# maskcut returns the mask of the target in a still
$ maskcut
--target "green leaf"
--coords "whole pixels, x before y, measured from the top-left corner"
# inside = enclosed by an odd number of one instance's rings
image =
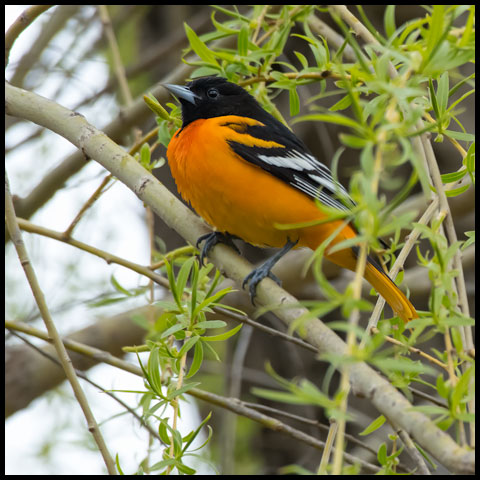
[[[304,69],[307,69],[308,67],[308,61],[305,56],[301,53],[296,51],[294,51],[294,53],[297,57],[301,64]]]
[[[170,401],[177,397],[177,396],[181,395],[186,392],[193,388],[197,387],[201,383],[199,382],[190,382],[192,383],[185,384],[181,387],[168,394],[167,399]]]
[[[432,105],[432,107],[435,113],[437,120],[440,118],[440,113],[437,100],[436,94],[434,90],[433,83],[432,79],[429,79],[429,88],[430,98]]]
[[[360,14],[361,18],[365,25],[365,26],[379,43],[383,45],[385,42],[385,40],[379,33],[370,21],[368,17],[365,13],[362,6],[357,4],[357,8]]]
[[[110,281],[112,285],[118,292],[122,293],[127,296],[132,296],[131,292],[120,285],[120,284],[116,279],[114,275],[112,274],[110,278]]]
[[[417,361],[412,361],[411,359],[403,357],[397,358],[389,358],[373,359],[371,362],[384,371],[399,371],[403,373],[409,373],[430,374],[435,373],[435,370],[430,366]]]
[[[440,77],[437,88],[437,101],[439,110],[442,117],[446,111],[448,105],[449,93],[449,81],[448,72],[444,72]]]
[[[192,256],[183,263],[177,276],[176,284],[177,286],[177,295],[181,298],[184,292],[187,281],[190,275],[191,270],[196,259],[196,258]]]
[[[203,361],[203,345],[201,341],[195,344],[193,359],[188,372],[185,376],[186,379],[191,377],[197,373],[201,366]]]
[[[212,7],[228,16],[232,17],[235,19],[245,23],[250,24],[251,20],[249,17],[240,14],[236,9],[234,10],[230,10],[223,7],[216,5],[212,5],[214,6]]]
[[[197,428],[189,434],[188,439],[183,448],[182,453],[186,452],[188,448],[200,432],[203,427],[210,420],[212,413],[213,412],[209,412],[209,413]],[[207,443],[205,443],[199,448],[201,448]]]
[[[475,243],[475,231],[466,231],[464,233],[467,238],[462,247],[462,251],[464,250],[471,245]]]
[[[208,291],[207,292],[205,296],[206,298],[211,297],[212,294],[222,277],[221,271],[217,270],[216,269],[214,278],[212,281]],[[207,267],[202,267],[202,272],[204,268],[208,268],[208,264]],[[213,269],[213,266],[211,263],[212,267]],[[211,269],[207,270],[210,271],[210,270]]]
[[[239,55],[242,56],[246,56],[248,53],[248,45],[249,41],[248,37],[249,31],[247,25],[243,25],[239,33],[238,32],[237,45],[237,50]]]
[[[444,380],[442,375],[438,375],[437,377],[436,384],[438,394],[443,398],[447,399],[450,393],[450,388]]]
[[[224,333],[218,335],[210,336],[202,336],[200,340],[208,342],[221,341],[226,340],[234,335],[242,328],[243,324],[239,324],[239,325],[228,331]]]
[[[387,448],[385,443],[382,443],[379,448],[378,452],[377,453],[377,458],[380,464],[382,465],[386,465],[387,461]]]
[[[231,291],[231,287],[227,287],[227,288],[220,290],[211,296],[206,298],[195,308],[194,313],[194,317],[195,317],[202,311],[208,307],[208,306],[217,302],[222,298],[229,292]]]
[[[455,327],[470,326],[474,326],[475,324],[475,319],[463,315],[458,313],[457,314],[453,313],[443,320],[442,321],[442,325]]]
[[[293,393],[288,392],[278,391],[253,387],[252,391],[253,394],[263,398],[284,403],[293,404],[307,405],[311,403],[310,399],[303,398]]]
[[[450,111],[455,109],[455,107],[466,99],[466,98],[475,93],[475,89],[471,89],[453,102],[454,103],[451,103],[447,110],[447,112],[451,112]],[[453,88],[452,88],[449,94],[450,96],[451,97]]]
[[[387,37],[392,37],[395,32],[396,28],[395,19],[395,9],[396,5],[387,5],[384,16],[384,26]]]
[[[448,136],[455,139],[462,141],[472,142],[475,141],[475,135],[463,132],[459,132],[450,130],[444,130],[443,133]]]
[[[191,276],[191,288],[190,311],[190,322],[193,323],[195,322],[194,312],[197,301],[197,292],[199,276],[199,272],[198,261],[196,260],[193,264],[193,272]]]
[[[177,305],[174,301],[170,300],[158,300],[154,302],[154,306],[155,305],[161,308],[167,312],[175,312],[177,307]]]
[[[138,352],[135,352],[136,356],[137,354],[137,359],[143,373],[144,378],[148,381],[149,381],[149,375],[141,360]]]
[[[169,261],[165,258],[164,257],[165,267],[170,287],[171,292],[178,307],[181,312],[183,312],[183,308],[181,300],[181,296],[178,293],[177,286],[176,284],[172,266]]]
[[[475,35],[473,32],[473,27],[475,19],[475,5],[470,5],[469,8],[469,16],[467,20],[463,34],[458,45],[459,47],[463,47],[467,46],[471,39],[472,33]]]
[[[159,425],[158,430],[159,436],[161,440],[165,445],[169,445],[170,443],[170,437],[168,433],[168,430],[167,419],[161,419]]]
[[[344,97],[329,108],[329,111],[333,111],[332,112],[340,110],[344,110],[350,106],[352,102],[351,95],[347,95]]]
[[[465,84],[469,82],[474,79],[475,75],[475,73],[472,73],[472,74],[466,77],[464,77],[456,84],[451,88],[449,93],[450,97],[461,87]]]
[[[140,152],[140,164],[146,168],[150,165],[150,161],[151,157],[150,150],[148,143],[145,142],[142,146]]]
[[[189,41],[190,45],[194,51],[202,60],[208,64],[213,65],[219,68],[219,66],[214,54],[206,45],[197,35],[185,21],[184,25],[187,37]]]
[[[183,355],[187,354],[190,349],[193,348],[200,338],[200,336],[195,335],[186,340],[182,346],[178,354],[178,357],[182,357]]]
[[[180,330],[184,329],[186,327],[181,323],[177,323],[163,332],[160,338],[162,339],[165,338],[169,337],[169,336],[174,334]]]
[[[167,122],[162,120],[159,126],[158,136],[158,140],[164,147],[168,148],[168,147],[171,137]]]
[[[471,185],[464,185],[464,186],[453,189],[447,190],[445,190],[445,195],[448,197],[454,197],[459,195],[466,191],[470,186]]]
[[[172,119],[170,115],[165,109],[151,93],[147,93],[149,94],[143,96],[144,101],[147,105],[156,115],[162,119],[167,121],[171,121]]]
[[[475,175],[474,177],[475,169],[475,142],[473,142],[470,146],[465,157],[463,161],[463,163],[467,169],[472,181],[472,183],[475,183]]]
[[[220,320],[208,320],[206,321],[198,322],[195,326],[198,328],[204,329],[215,328],[222,328],[226,326],[228,324],[224,321]]]
[[[209,351],[214,358],[214,359],[219,362],[221,361],[219,356],[215,350],[209,343],[210,342],[203,343],[202,341],[202,346],[206,347],[208,353]],[[203,338],[202,339],[203,341]]]
[[[412,407],[411,406],[411,410],[418,411],[423,413],[427,415],[449,415],[449,411],[446,408],[434,405],[421,405]]]
[[[300,109],[300,102],[298,94],[296,90],[296,88],[291,88],[290,87],[289,92],[290,115],[291,117],[295,116],[299,113]]]
[[[430,59],[432,54],[438,47],[443,33],[445,14],[445,5],[434,5],[432,15],[429,19],[429,27],[427,31],[427,51],[424,59],[425,65]]]
[[[339,137],[342,143],[348,147],[352,148],[361,149],[365,147],[369,142],[370,141],[364,138],[365,137],[360,137],[355,135],[351,135],[343,133],[339,133]]]
[[[381,415],[378,417],[367,426],[363,431],[359,433],[359,435],[364,436],[368,435],[372,433],[382,426],[385,423],[386,419],[383,415]]]
[[[361,133],[365,132],[363,126],[354,120],[350,118],[343,115],[337,114],[322,114],[318,113],[316,114],[310,114],[299,117],[292,122],[295,123],[302,121],[321,121],[348,127],[356,130]]]
[[[188,475],[194,475],[196,472],[196,470],[184,464],[183,462],[177,461],[175,464],[175,466],[179,472]]]
[[[202,66],[198,68],[194,70],[194,71],[190,76],[192,79],[195,78],[206,76],[214,75],[218,75],[219,71],[219,68],[212,67],[208,66]]]
[[[162,389],[162,384],[160,366],[160,357],[158,348],[153,348],[150,353],[148,360],[147,368],[148,372],[148,380],[150,385],[157,395],[163,398]]]
[[[467,172],[467,170],[466,169],[462,169],[458,171],[445,174],[442,174],[441,177],[443,183],[452,183],[460,180],[464,177]]]
[[[180,457],[182,445],[183,445],[183,440],[181,434],[178,430],[172,430],[174,429],[171,430],[174,447],[174,453],[175,457],[178,457]],[[178,469],[178,462],[179,462],[178,458],[177,459],[176,465]]]
[[[176,463],[176,459],[174,458],[168,458],[170,459],[166,459],[159,462],[150,467],[150,470],[154,471],[158,470],[162,470],[167,467]]]
[[[117,452],[116,456],[115,461],[117,469],[120,475],[125,475],[125,474],[121,468],[120,463],[119,456]]]

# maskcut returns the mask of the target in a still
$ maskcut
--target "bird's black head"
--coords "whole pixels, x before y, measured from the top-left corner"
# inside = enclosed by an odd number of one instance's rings
[[[184,87],[170,84],[164,85],[169,91],[178,97],[182,106],[182,113],[183,127],[196,120],[201,119],[230,115],[238,115],[256,119],[260,121],[265,120],[265,116],[270,116],[250,94],[241,87],[222,78],[209,76],[200,78],[190,82]]]

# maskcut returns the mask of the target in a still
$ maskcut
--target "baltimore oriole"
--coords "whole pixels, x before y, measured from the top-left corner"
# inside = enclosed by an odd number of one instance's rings
[[[339,218],[311,226],[298,227],[285,230],[277,226],[328,220],[328,214],[317,207],[314,198],[328,206],[344,211],[349,209],[344,203],[354,204],[345,188],[333,178],[328,168],[316,159],[302,142],[284,125],[263,109],[253,96],[241,87],[220,77],[202,77],[182,86],[168,84],[164,86],[179,99],[182,109],[182,125],[173,136],[168,146],[167,155],[171,171],[181,195],[217,232],[199,238],[206,241],[201,253],[201,258],[219,241],[231,243],[231,237],[238,237],[251,244],[261,246],[282,247],[278,253],[246,277],[243,284],[249,283],[252,300],[258,283],[267,276],[277,280],[270,271],[277,260],[293,247],[308,247],[314,251],[338,228],[338,233],[325,250],[325,257],[337,265],[355,271],[357,260],[355,247],[329,253],[333,245],[357,235],[355,227]],[[402,292],[369,256],[364,274],[366,279],[388,302],[396,314],[406,321],[419,317],[414,307]]]

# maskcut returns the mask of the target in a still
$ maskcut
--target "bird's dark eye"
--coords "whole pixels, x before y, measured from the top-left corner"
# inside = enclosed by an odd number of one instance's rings
[[[215,88],[211,88],[206,91],[208,98],[214,99],[218,97],[219,95],[219,91]]]

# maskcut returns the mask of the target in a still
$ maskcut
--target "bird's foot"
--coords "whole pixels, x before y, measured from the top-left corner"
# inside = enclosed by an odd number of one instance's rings
[[[225,244],[231,247],[235,250],[240,254],[240,251],[233,241],[233,236],[227,233],[224,233],[215,231],[203,235],[199,237],[196,243],[196,248],[200,250],[199,258],[200,264],[202,267],[204,264],[204,260],[212,248],[219,243]],[[200,249],[199,244],[204,241],[205,242],[202,248]]]

